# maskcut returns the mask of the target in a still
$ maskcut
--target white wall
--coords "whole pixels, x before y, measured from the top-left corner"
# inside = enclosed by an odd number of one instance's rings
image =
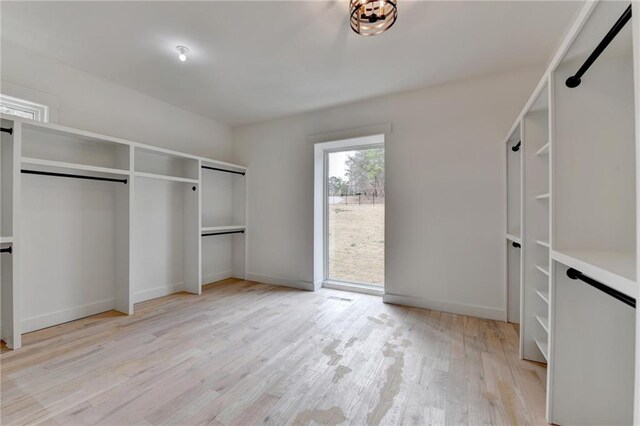
[[[187,111],[71,67],[57,61],[18,47],[2,40],[0,71],[0,92],[7,95],[21,97],[52,106],[50,122],[175,150],[225,161],[231,160],[231,132],[229,127],[213,120]]]
[[[233,130],[235,161],[248,165],[248,278],[308,287],[313,279],[313,145],[307,139],[308,135],[386,123],[392,123],[392,133],[386,137],[387,184],[386,205],[386,300],[420,306],[501,319],[505,318],[504,266],[505,237],[503,141],[509,128],[540,78],[543,69],[531,69],[522,71],[453,83],[237,128]]]

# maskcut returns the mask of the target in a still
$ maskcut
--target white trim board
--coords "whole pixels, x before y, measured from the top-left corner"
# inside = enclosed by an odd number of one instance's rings
[[[345,129],[309,135],[307,137],[307,141],[314,144],[351,139],[380,135],[387,135],[392,133],[392,123],[383,123],[385,124],[380,124],[361,127],[349,129]]]
[[[313,282],[280,278],[273,277],[247,272],[246,276],[246,280],[255,282],[286,287],[293,288],[310,291],[314,291],[315,290]]]
[[[406,306],[456,314],[476,317],[493,320],[502,321],[506,318],[506,310],[483,306],[439,301],[400,295],[385,293],[383,296],[383,302],[386,303]]]
[[[202,276],[202,286],[207,285],[213,284],[219,281],[224,280],[229,278],[233,278],[233,274],[231,270],[226,270],[228,271],[219,272],[206,275]]]
[[[36,316],[21,320],[22,334],[27,333],[83,318],[112,310],[115,308],[115,299],[111,298],[67,309],[57,311]]]
[[[384,296],[384,288],[382,287],[376,288],[371,285],[366,285],[355,283],[349,283],[334,281],[325,281],[322,283],[322,287],[330,289],[360,293],[373,295],[378,296]]]
[[[157,298],[173,294],[179,292],[184,291],[184,283],[178,283],[168,286],[162,286],[136,292],[133,296],[133,303],[138,303]]]

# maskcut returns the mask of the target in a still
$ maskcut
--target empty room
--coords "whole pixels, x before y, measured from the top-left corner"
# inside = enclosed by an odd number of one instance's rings
[[[0,425],[381,425],[640,425],[640,317],[636,308],[640,254],[640,0],[553,1],[521,0],[95,1],[0,1]]]

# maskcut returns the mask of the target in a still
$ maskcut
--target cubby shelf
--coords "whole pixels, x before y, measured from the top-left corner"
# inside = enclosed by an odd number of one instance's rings
[[[536,293],[542,300],[548,304],[549,304],[549,295],[548,293],[543,291],[537,290]]]
[[[546,155],[549,153],[549,149],[550,145],[548,141],[545,145],[544,145],[536,152],[536,156],[539,156]]]
[[[548,344],[539,340],[536,339],[535,342],[540,351],[546,360],[548,361]]]
[[[129,170],[111,168],[81,164],[65,162],[50,160],[26,157],[22,157],[21,165],[26,166],[33,166],[63,169],[69,171],[84,171],[100,173],[104,173],[123,176],[130,176]]]
[[[540,265],[536,265],[536,269],[538,270],[547,276],[549,276],[549,270]]]
[[[241,225],[231,225],[227,226],[220,226],[206,227],[202,227],[201,230],[202,233],[209,232],[219,232],[232,231],[245,230],[247,226]]]
[[[550,198],[550,193],[545,193],[536,196],[536,199],[541,200],[545,200]]]
[[[549,331],[549,323],[548,318],[538,315],[536,315],[536,318],[539,323],[542,327],[548,334]]]
[[[584,274],[598,281],[605,283],[610,287],[630,296],[636,298],[638,297],[638,285],[635,280],[636,272],[635,261],[635,253],[629,252],[617,252],[574,250],[552,250],[551,257],[555,260],[571,268],[575,268]]]
[[[551,245],[547,242],[540,240],[536,240],[536,244],[537,244],[544,247],[549,248],[550,246]]]
[[[508,233],[506,235],[506,239],[519,244],[522,244],[522,242],[521,238]]]
[[[140,177],[154,179],[169,181],[187,183],[196,184],[200,183],[198,179],[194,179],[165,175],[151,173],[141,172],[135,172],[135,177]]]

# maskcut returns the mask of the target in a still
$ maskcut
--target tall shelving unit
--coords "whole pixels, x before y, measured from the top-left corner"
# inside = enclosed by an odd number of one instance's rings
[[[550,187],[549,180],[549,88],[546,83],[522,119],[524,147],[524,223],[523,254],[522,307],[523,311],[521,329],[522,350],[521,355],[523,359],[547,363],[549,348],[549,261],[550,257],[549,212]]]
[[[507,254],[506,265],[506,277],[507,321],[513,323],[522,323],[520,307],[521,303],[522,239],[522,210],[523,165],[521,123],[518,122],[506,141],[506,165],[507,177],[506,181],[507,205],[506,250]]]
[[[638,294],[636,267],[637,214],[636,207],[636,152],[634,90],[634,69],[632,23],[628,22],[582,77],[579,87],[571,87],[567,82],[585,62],[594,49],[630,5],[622,2],[602,2],[596,6],[554,72],[554,209],[554,230],[552,251],[554,282],[554,373],[552,379],[551,415],[554,422],[580,424],[629,424],[633,421],[634,393],[635,345],[635,309],[574,277],[573,270],[606,286],[606,290],[618,291],[635,299]],[[585,368],[593,367],[589,375],[584,374]]]
[[[246,169],[236,166],[217,162],[203,161],[200,168],[202,187],[202,209],[200,223],[201,227],[200,232],[202,243],[202,285],[207,284],[231,277],[245,277],[246,240],[246,216],[245,212],[246,198]],[[222,252],[227,256],[216,256]]]
[[[136,302],[146,300],[181,290],[200,295],[200,249],[198,221],[200,205],[199,188],[199,159],[186,157],[172,152],[136,146],[134,161],[136,195],[135,199],[134,246],[134,258],[132,263],[135,271],[134,292]]]
[[[640,320],[635,304],[638,294],[637,266],[638,260],[637,166],[640,161],[640,117],[640,36],[639,19],[629,20],[631,8],[640,9],[640,2],[590,2],[584,5],[542,79],[513,126],[521,129],[524,160],[522,170],[523,179],[521,313],[521,358],[547,363],[547,421],[556,424],[631,424],[640,422],[640,366],[636,326]],[[514,204],[507,199],[507,218]],[[507,274],[507,288],[513,276]]]
[[[21,129],[12,127],[13,121],[2,119],[0,137],[0,338],[5,341],[8,347],[13,349],[21,347],[21,323],[15,318],[20,306],[20,287],[16,285],[19,281],[19,250],[15,250],[20,245],[16,243],[16,230],[19,226],[20,217],[18,213],[20,200],[17,196],[20,183],[19,167],[20,135]]]
[[[70,128],[2,115],[2,143],[0,147],[0,178],[2,205],[0,214],[1,284],[1,336],[10,348],[20,348],[20,334],[113,309],[129,315],[134,312],[134,303],[179,291],[201,294],[203,268],[213,259],[226,256],[235,260],[229,276],[244,278],[244,256],[234,257],[235,247],[219,247],[202,256],[201,165],[214,163],[219,169],[245,173],[245,167]],[[205,204],[228,207],[242,225],[243,236],[246,229],[244,202],[236,203],[235,198],[245,198],[244,188],[231,198],[216,196],[220,182],[205,185],[211,193]]]

